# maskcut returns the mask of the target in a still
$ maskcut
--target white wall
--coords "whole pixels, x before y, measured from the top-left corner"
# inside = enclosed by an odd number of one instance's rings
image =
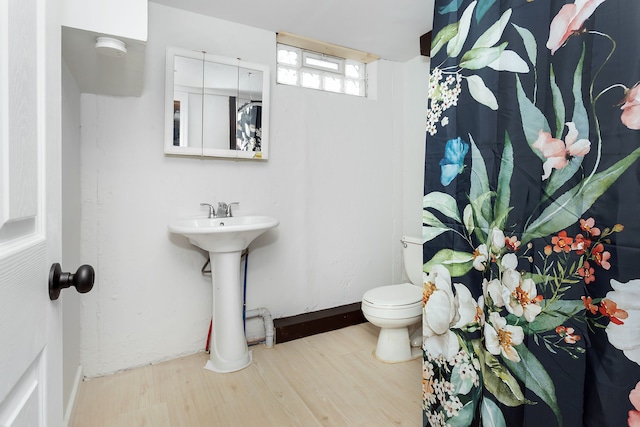
[[[82,257],[80,253],[80,232],[81,210],[80,185],[80,155],[81,145],[80,122],[80,92],[66,64],[62,61],[62,240],[62,257],[61,264],[64,271],[74,272],[82,263]],[[64,298],[61,298],[63,309],[63,403],[67,409],[75,383],[77,372],[80,366],[80,295],[73,289],[64,293]]]
[[[147,0],[61,0],[61,21],[64,26],[110,35],[143,41],[147,40]]]
[[[87,376],[95,376],[203,350],[211,312],[211,279],[200,274],[206,255],[183,238],[167,233],[167,223],[176,216],[202,213],[199,202],[240,201],[237,214],[259,213],[280,219],[279,227],[257,238],[250,246],[247,298],[247,308],[267,307],[275,318],[357,302],[366,290],[402,279],[399,239],[404,232],[406,207],[421,203],[424,132],[424,113],[413,123],[413,108],[426,108],[426,83],[418,84],[425,96],[416,95],[414,85],[405,81],[419,74],[426,80],[424,61],[396,62],[378,61],[376,99],[365,99],[278,85],[272,84],[270,159],[264,162],[168,157],[163,154],[164,61],[166,45],[195,49],[270,65],[275,76],[275,37],[273,33],[150,3],[145,88],[141,98],[121,98],[82,94],[82,259],[96,267],[96,288],[87,296],[82,310],[82,362]],[[407,181],[419,180],[419,190],[411,197],[404,188]],[[407,231],[419,233],[419,225],[413,225]],[[416,203],[404,202],[405,197],[418,198]]]
[[[404,115],[403,122],[404,141],[403,146],[403,165],[402,188],[403,194],[402,201],[403,225],[404,233],[409,236],[422,237],[422,204],[424,189],[424,177],[426,138],[426,122],[428,85],[430,60],[426,57],[419,56],[406,63],[403,72]]]

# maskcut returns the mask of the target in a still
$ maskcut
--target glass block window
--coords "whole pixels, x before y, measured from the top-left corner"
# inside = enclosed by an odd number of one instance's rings
[[[366,74],[365,63],[353,60],[331,56],[283,44],[277,44],[277,83],[357,96],[366,97]]]

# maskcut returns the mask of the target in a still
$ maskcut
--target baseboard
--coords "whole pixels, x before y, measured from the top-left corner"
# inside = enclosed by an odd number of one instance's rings
[[[281,343],[354,325],[366,322],[361,310],[361,303],[357,302],[350,304],[336,307],[282,318],[274,319],[275,339],[275,343]]]
[[[69,400],[65,409],[63,424],[63,427],[67,427],[72,424],[75,413],[76,404],[80,386],[82,382],[83,378],[83,370],[82,365],[79,365],[74,379],[74,383],[70,395]]]

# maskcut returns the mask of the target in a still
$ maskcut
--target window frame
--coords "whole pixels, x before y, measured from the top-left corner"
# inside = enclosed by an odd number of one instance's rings
[[[366,63],[359,60],[330,55],[296,46],[278,42],[276,46],[276,83],[292,86],[297,86],[302,88],[319,90],[332,93],[368,98],[368,91]],[[319,87],[307,85],[303,84],[303,78],[302,78],[304,71],[318,76],[320,80]],[[299,55],[295,65],[290,62],[292,61],[280,62],[280,52],[283,50],[294,52]],[[363,67],[359,78],[347,76],[348,65],[354,65]],[[328,89],[324,79],[332,77],[339,79],[340,90]],[[348,81],[358,82],[361,84],[359,93],[357,94],[346,90]],[[281,69],[296,72],[295,81],[286,81],[281,74]],[[332,70],[328,67],[309,63],[309,59],[336,64],[338,70]]]

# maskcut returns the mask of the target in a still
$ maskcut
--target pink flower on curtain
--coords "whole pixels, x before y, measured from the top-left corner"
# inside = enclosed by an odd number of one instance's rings
[[[640,382],[638,382],[635,388],[631,391],[629,395],[629,399],[635,409],[628,412],[628,423],[629,427],[640,427]]]
[[[594,271],[595,271],[593,267],[591,267],[588,261],[585,261],[582,267],[579,268],[577,272],[582,277],[583,277],[585,284],[588,284],[594,281],[595,281]]]
[[[546,47],[551,50],[552,55],[566,42],[569,37],[581,29],[584,23],[593,13],[598,6],[606,0],[575,0],[575,4],[570,4],[564,5],[556,16],[552,21],[550,25],[549,36]]]
[[[637,85],[626,91],[624,103],[621,107],[622,111],[621,120],[624,125],[630,129],[635,130],[640,130],[640,85]]]
[[[594,304],[593,305],[592,297],[588,296],[582,296],[581,298],[583,302],[585,309],[591,313],[592,314],[596,314],[598,310],[598,306]]]
[[[557,235],[552,237],[553,251],[557,253],[563,252],[568,253],[571,251],[571,247],[573,242],[573,238],[568,236],[566,230],[561,230]]]
[[[611,323],[615,325],[625,325],[623,320],[628,318],[628,312],[618,307],[617,303],[614,301],[606,298],[601,301],[599,309],[600,314],[609,318]]]
[[[599,228],[595,227],[595,220],[591,217],[586,220],[585,221],[582,217],[579,221],[580,221],[580,228],[584,231],[590,236],[598,236],[601,234],[601,230]]]
[[[610,252],[604,250],[604,246],[602,243],[598,243],[593,249],[591,255],[594,261],[600,266],[607,270],[609,270],[611,266],[609,260],[611,255]]]
[[[531,146],[541,152],[543,156],[547,159],[543,165],[543,169],[544,173],[541,180],[546,180],[551,175],[552,169],[563,169],[573,157],[584,157],[590,150],[590,142],[586,139],[582,139],[578,140],[578,132],[573,122],[564,123],[569,129],[564,141],[552,137],[550,133],[540,130],[538,138]]]

